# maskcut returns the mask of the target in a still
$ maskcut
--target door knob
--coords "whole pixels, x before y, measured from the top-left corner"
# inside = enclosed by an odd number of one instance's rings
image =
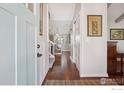
[[[43,54],[37,53],[37,57],[41,57],[42,55]]]
[[[37,48],[40,48],[40,44],[37,44]]]

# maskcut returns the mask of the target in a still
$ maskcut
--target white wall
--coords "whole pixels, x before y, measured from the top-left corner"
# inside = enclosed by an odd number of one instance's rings
[[[59,35],[64,34],[69,34],[70,30],[70,26],[71,20],[52,20],[50,21],[50,25],[51,31],[50,29],[50,34],[54,35],[57,34],[61,34]]]
[[[81,3],[77,3],[75,6],[75,9],[73,17],[74,21],[73,19],[74,22],[77,17],[78,15],[79,17],[79,13],[81,9]]]
[[[72,62],[76,63],[76,55],[77,57],[76,52],[76,47],[77,49],[76,44],[76,33],[77,31],[75,30],[81,30],[79,28],[81,27],[77,27],[76,29],[76,26],[75,21],[80,20],[80,15],[81,5],[82,4],[78,3],[76,4],[75,5],[75,9],[72,22],[72,33],[71,31],[72,35],[71,48],[71,57],[70,57],[72,60]],[[80,24],[80,23],[79,22],[79,24]],[[78,68],[78,70],[79,70],[79,69]]]
[[[71,49],[72,55],[72,59],[75,64],[75,58],[76,60],[75,55],[75,47],[76,49],[75,44],[75,24],[73,22],[73,29],[72,34],[73,32],[72,39],[72,51]]]
[[[48,4],[44,4],[44,8],[43,15],[44,16],[43,21],[43,25],[44,23],[43,28],[43,36],[45,44],[45,51],[44,49],[45,55],[45,75],[46,75],[49,69],[49,22],[48,9]]]
[[[112,3],[108,9],[108,40],[110,40],[110,29],[113,28],[120,28],[124,29],[124,20],[121,21],[117,23],[115,21],[124,11],[123,12],[124,8],[124,4],[122,3],[118,4],[120,3],[113,3],[113,5]],[[124,40],[114,40],[118,42],[117,45],[117,51],[120,52],[124,52]]]
[[[80,76],[83,77],[96,77],[107,76],[107,4],[98,4],[100,3],[94,4],[96,3],[92,4],[88,3],[90,4],[82,4],[81,7],[81,13],[80,11],[81,18],[80,22],[81,24],[80,28],[81,38],[80,42],[81,44],[81,51],[80,56],[81,54],[80,61],[81,59],[80,66]],[[102,37],[88,37],[87,34],[87,15],[102,15]]]

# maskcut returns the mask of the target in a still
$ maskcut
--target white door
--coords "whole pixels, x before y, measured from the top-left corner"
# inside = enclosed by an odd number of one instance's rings
[[[16,84],[16,80],[15,67],[16,66],[15,63],[16,65],[15,61],[16,63],[15,56],[15,30],[16,32],[15,25],[16,17],[9,11],[5,10],[5,9],[0,7],[0,85],[12,85]]]
[[[26,71],[27,75],[27,85],[34,85],[35,83],[35,32],[34,25],[32,23],[28,22],[26,22],[26,58],[27,60],[26,61],[27,65],[26,63],[27,73]]]
[[[37,56],[38,60],[37,61],[37,84],[40,85],[42,84],[45,77],[45,65],[44,52],[44,43],[42,42],[44,42],[40,36],[38,39],[38,43],[39,47],[38,48],[37,53],[39,53],[39,56]]]
[[[23,85],[34,85],[35,83],[36,78],[35,77],[35,65],[36,61],[35,46],[35,17],[33,13],[29,10],[26,8],[24,4],[0,4],[0,54],[1,52],[0,61],[0,85],[16,85],[14,84]]]
[[[38,53],[43,55],[39,57],[38,56],[37,67],[37,77],[38,75],[37,80],[38,85],[41,85],[43,83],[43,79],[44,80],[47,73],[49,69],[49,41],[48,37],[49,33],[48,35],[48,28],[49,30],[48,26],[49,28],[48,24],[48,20],[49,22],[48,17],[48,5],[47,4],[43,4],[43,13],[42,11],[43,15],[43,28],[41,32],[43,31],[43,35],[41,37],[38,32],[38,43],[40,46],[40,47],[37,52]]]

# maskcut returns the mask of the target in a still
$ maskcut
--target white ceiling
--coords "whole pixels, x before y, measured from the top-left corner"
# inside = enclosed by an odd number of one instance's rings
[[[51,17],[51,20],[72,20],[74,15],[75,5],[75,4],[68,3],[70,4],[66,3],[62,3],[62,4],[57,3],[55,4],[49,4],[49,9]]]

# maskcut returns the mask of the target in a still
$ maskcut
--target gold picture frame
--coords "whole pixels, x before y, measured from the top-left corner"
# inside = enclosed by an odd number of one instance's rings
[[[88,15],[87,18],[88,34],[88,36],[93,37],[101,37],[102,35],[102,15]]]
[[[34,10],[34,4],[32,3],[28,3],[28,8],[33,14]]]
[[[110,29],[110,40],[124,40],[124,29]]]
[[[40,32],[39,30],[39,35],[41,35],[42,37],[43,33],[43,3],[40,3],[40,18],[39,25],[40,23],[39,28]]]

